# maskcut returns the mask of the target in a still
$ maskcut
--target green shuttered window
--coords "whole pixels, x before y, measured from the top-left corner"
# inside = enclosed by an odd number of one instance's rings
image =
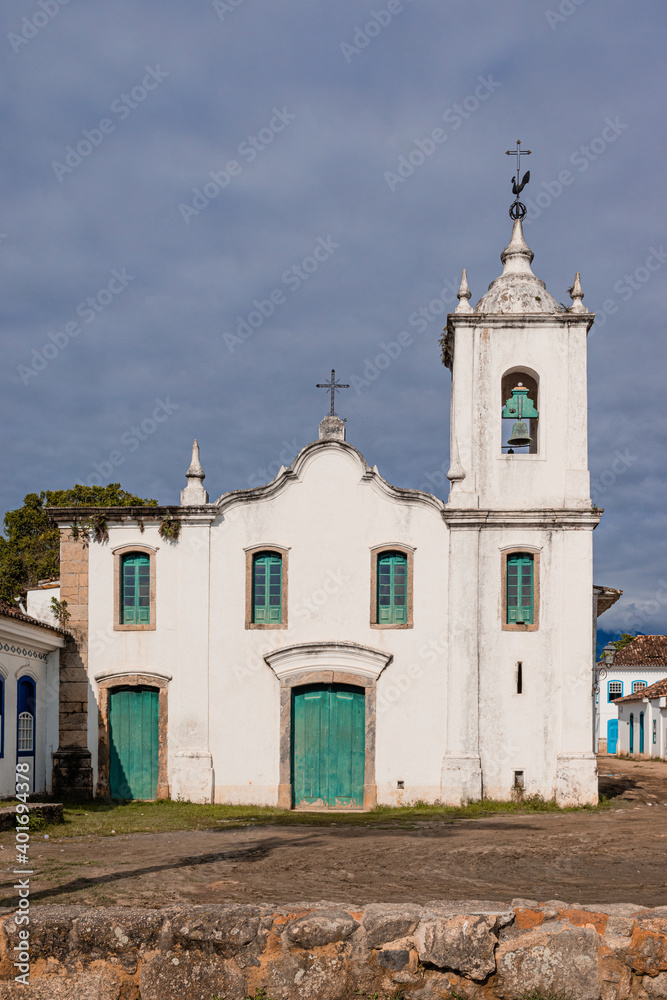
[[[279,554],[270,552],[257,553],[253,558],[252,592],[253,624],[280,624],[282,620],[282,559]]]
[[[507,571],[506,620],[508,624],[534,624],[534,555],[523,553],[516,553],[507,556]]]
[[[405,555],[399,552],[385,552],[378,555],[377,574],[377,624],[407,624],[407,560]]]
[[[121,624],[150,624],[150,567],[149,556],[139,553],[131,553],[122,558],[122,617]]]

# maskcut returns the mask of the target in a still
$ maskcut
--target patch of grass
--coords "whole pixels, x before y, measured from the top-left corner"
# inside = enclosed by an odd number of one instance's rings
[[[92,835],[105,836],[143,832],[160,833],[190,830],[205,830],[272,825],[328,827],[333,825],[372,828],[414,829],[423,822],[451,823],[456,820],[475,819],[501,814],[596,812],[607,808],[613,803],[604,799],[596,806],[558,808],[554,801],[545,801],[537,797],[524,797],[523,800],[503,802],[486,799],[458,807],[452,807],[422,803],[399,807],[379,806],[367,812],[312,812],[287,810],[270,807],[216,804],[204,805],[172,800],[109,802],[98,800],[86,803],[64,802],[64,824],[52,824],[40,818],[39,831],[57,838]],[[0,838],[12,836],[11,830]]]

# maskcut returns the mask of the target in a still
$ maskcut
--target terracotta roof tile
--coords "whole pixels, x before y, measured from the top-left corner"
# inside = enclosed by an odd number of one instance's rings
[[[667,666],[667,635],[649,635],[647,636],[638,636],[615,654],[613,662],[614,666],[636,665],[656,667]]]
[[[666,677],[641,690],[616,700],[615,703],[622,702],[640,701],[646,698],[655,698],[667,696],[667,677]]]
[[[0,617],[7,617],[19,620],[29,624],[41,627],[57,633],[61,635],[65,635],[65,631],[60,628],[46,623],[25,614],[16,606],[3,599],[0,598]]]

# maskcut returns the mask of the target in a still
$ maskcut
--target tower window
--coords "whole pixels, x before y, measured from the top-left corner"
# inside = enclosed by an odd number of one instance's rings
[[[508,556],[507,561],[507,589],[506,620],[507,624],[522,625],[528,625],[533,624],[534,614],[534,596],[533,577],[534,563],[533,554],[515,553]]]
[[[504,454],[536,454],[538,449],[538,384],[535,376],[526,371],[515,370],[503,376],[501,389],[502,397],[502,407],[501,416],[502,436],[501,449]]]

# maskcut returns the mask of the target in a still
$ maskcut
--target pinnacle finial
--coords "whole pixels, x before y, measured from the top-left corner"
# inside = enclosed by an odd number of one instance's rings
[[[190,478],[202,480],[205,478],[205,474],[201,465],[199,447],[197,439],[195,437],[193,444],[191,464],[186,473],[186,476],[189,480]]]
[[[187,485],[185,489],[181,491],[181,505],[186,506],[193,506],[205,504],[209,502],[208,494],[203,485],[205,474],[201,465],[198,441],[195,439],[193,443],[191,463],[186,473]]]
[[[468,284],[466,268],[463,268],[461,283],[457,296],[459,302],[455,310],[456,313],[467,313],[473,311],[469,301],[471,297],[471,292]]]
[[[577,272],[573,286],[568,291],[573,301],[573,305],[571,306],[569,311],[575,313],[588,313],[588,308],[584,306],[582,302],[584,295],[580,279],[580,272]]]
[[[500,259],[504,266],[503,274],[522,274],[534,277],[531,266],[535,254],[528,246],[525,241],[521,219],[516,219],[513,224],[510,242],[500,255]]]

